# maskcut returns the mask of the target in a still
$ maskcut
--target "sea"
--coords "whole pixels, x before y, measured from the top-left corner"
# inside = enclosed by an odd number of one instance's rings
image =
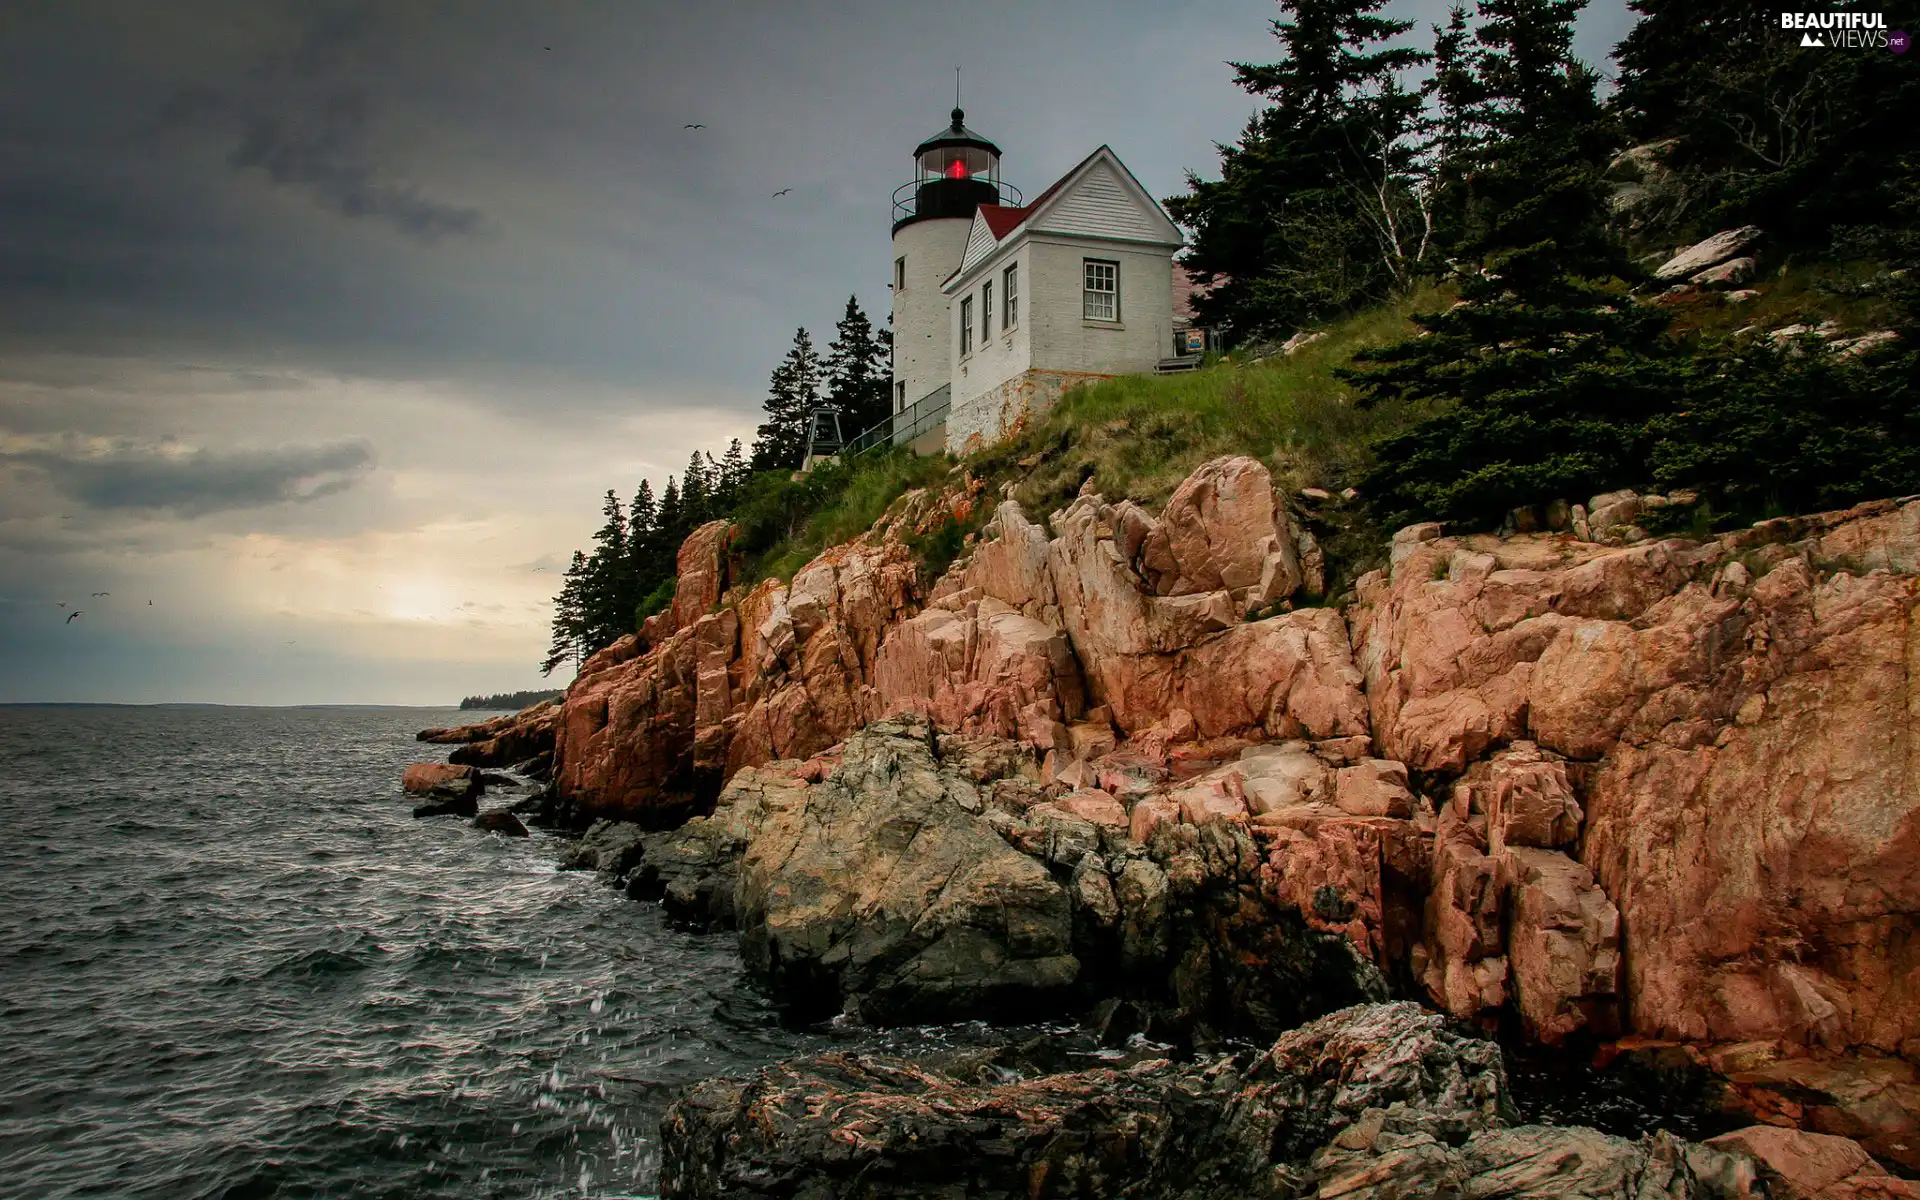
[[[416,730],[492,716],[443,708],[0,707],[0,1165],[0,1197],[617,1197],[653,1195],[659,1168],[658,1122],[673,1094],[690,1082],[833,1044],[836,1035],[783,1028],[771,1003],[743,976],[732,935],[683,932],[590,874],[556,870],[562,843],[549,833],[516,840],[476,831],[457,818],[414,819],[398,782],[406,763],[445,755],[412,739]]]

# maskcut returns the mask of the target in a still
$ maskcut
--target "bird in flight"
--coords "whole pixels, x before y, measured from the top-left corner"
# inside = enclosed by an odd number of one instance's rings
[[[83,614],[83,610],[75,610],[68,615],[64,623],[70,624],[72,620]]]
[[[94,597],[100,597],[111,596],[110,592],[101,591],[90,594]]]
[[[703,124],[692,123],[684,125],[683,128],[688,130],[697,129],[703,129],[707,127]]]
[[[793,189],[789,187],[772,194],[775,199],[786,194],[790,193]]]

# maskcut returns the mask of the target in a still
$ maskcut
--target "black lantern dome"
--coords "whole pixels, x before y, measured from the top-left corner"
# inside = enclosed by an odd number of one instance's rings
[[[951,125],[919,144],[914,151],[917,177],[894,192],[895,230],[914,221],[943,218],[971,218],[978,206],[1020,202],[1019,192],[999,179],[1000,150],[994,143],[964,126],[964,111],[956,106],[951,113]]]

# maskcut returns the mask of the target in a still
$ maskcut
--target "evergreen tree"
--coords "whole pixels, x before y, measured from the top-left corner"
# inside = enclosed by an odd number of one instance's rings
[[[680,502],[685,524],[690,531],[712,518],[711,487],[706,462],[698,450],[691,455],[684,474]]]
[[[738,502],[749,471],[740,440],[736,438],[731,440],[718,468],[718,494],[721,510],[730,512]]]
[[[1483,98],[1473,59],[1472,40],[1465,4],[1454,4],[1446,27],[1434,26],[1433,72],[1424,89],[1432,104],[1426,151],[1431,216],[1436,247],[1449,249],[1459,240],[1464,222],[1465,192],[1463,177],[1482,132],[1477,122]]]
[[[855,297],[850,295],[844,315],[836,326],[836,333],[824,359],[827,403],[840,409],[842,434],[850,439],[890,415],[890,356],[888,343],[877,335]]]
[[[1829,230],[1836,224],[1894,226],[1899,202],[1920,187],[1920,78],[1909,58],[1876,49],[1802,50],[1796,35],[1779,28],[1775,10],[1731,0],[1631,0],[1641,19],[1617,48],[1622,78],[1612,105],[1636,141],[1669,141],[1659,158],[1665,169],[1648,224],[1666,234],[1689,237],[1734,225],[1757,224],[1767,232],[1770,248],[1827,252]]]
[[[1651,418],[1671,408],[1675,367],[1661,354],[1666,311],[1630,302],[1610,279],[1629,273],[1621,248],[1608,233],[1602,176],[1614,136],[1595,99],[1595,75],[1570,55],[1572,23],[1584,0],[1482,0],[1477,72],[1492,141],[1476,151],[1467,177],[1464,251],[1486,265],[1461,283],[1462,304],[1441,313],[1418,314],[1423,335],[1359,357],[1375,366],[1349,374],[1369,404],[1395,397],[1419,403],[1433,414],[1374,447],[1376,465],[1360,487],[1380,513],[1393,522],[1430,516],[1489,525],[1510,508],[1559,497],[1585,496],[1643,478]]]
[[[659,533],[658,526],[658,507],[649,481],[643,479],[628,510],[627,529],[633,591],[643,597],[657,585],[659,575],[658,556]]]
[[[771,376],[769,394],[764,406],[768,419],[759,426],[753,452],[754,469],[796,469],[802,465],[812,411],[817,406],[821,380],[819,357],[806,330],[800,327],[796,332],[793,346]]]
[[[584,603],[587,642],[597,651],[630,631],[631,614],[637,601],[626,519],[618,496],[610,488],[605,494],[603,505],[604,523],[594,534],[594,550],[588,558]]]
[[[540,666],[542,675],[549,675],[570,657],[574,660],[576,671],[586,654],[586,593],[588,562],[583,552],[576,550],[563,579],[563,586],[555,601],[555,613],[552,624],[552,639],[547,657]]]
[[[1239,340],[1260,332],[1279,332],[1317,322],[1386,293],[1394,284],[1408,243],[1398,236],[1384,257],[1380,238],[1408,202],[1394,164],[1418,130],[1422,102],[1396,86],[1395,75],[1429,57],[1416,49],[1380,47],[1411,27],[1411,22],[1374,16],[1385,0],[1280,0],[1287,19],[1271,23],[1286,57],[1274,65],[1234,64],[1237,85],[1274,103],[1250,120],[1237,146],[1221,146],[1222,178],[1212,182],[1189,175],[1189,192],[1166,201],[1170,214],[1193,232],[1184,266],[1209,290],[1195,301],[1201,319]]]
[[[659,533],[659,556],[668,563],[667,572],[671,575],[677,568],[677,551],[691,528],[684,513],[679,486],[675,478],[670,475],[660,498],[657,522]]]

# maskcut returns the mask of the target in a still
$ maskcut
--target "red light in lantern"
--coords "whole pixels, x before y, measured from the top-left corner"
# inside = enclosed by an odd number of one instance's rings
[[[956,159],[951,164],[947,172],[948,177],[955,179],[964,179],[969,176],[962,160]]]

